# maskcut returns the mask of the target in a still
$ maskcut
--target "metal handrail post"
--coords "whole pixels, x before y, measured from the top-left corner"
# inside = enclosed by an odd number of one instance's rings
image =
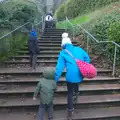
[[[87,34],[87,54],[89,51],[89,36]]]
[[[75,30],[74,29],[74,25],[73,28],[73,41],[74,39],[74,34],[75,36],[74,32]]]
[[[65,31],[67,31],[67,19],[66,17],[65,24]]]
[[[117,46],[115,44],[114,56],[113,67],[113,71],[112,75],[115,76],[116,63],[116,58],[117,50]]]
[[[72,26],[73,32],[72,30],[73,34],[73,41],[74,39],[74,26],[73,25],[66,16],[66,25],[68,20],[68,23]]]
[[[42,33],[44,30],[44,19],[42,15]]]
[[[64,26],[65,32],[66,30],[66,26],[65,28],[66,21],[65,19]]]

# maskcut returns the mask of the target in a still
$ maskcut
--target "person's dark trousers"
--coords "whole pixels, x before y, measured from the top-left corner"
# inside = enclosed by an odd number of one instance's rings
[[[53,120],[53,103],[49,103],[51,104],[40,104],[39,109],[38,116],[38,120],[44,120],[44,114],[47,109],[48,115],[48,120]]]
[[[47,21],[45,21],[45,28],[49,28],[49,22]]]
[[[34,69],[36,69],[37,61],[37,54],[34,54],[30,53],[30,66]]]
[[[53,28],[53,21],[45,21],[45,28]]]
[[[67,82],[68,96],[67,97],[68,107],[68,111],[73,111],[74,107],[73,106],[73,94],[76,93],[76,95],[79,91],[79,84],[81,83],[73,83]]]

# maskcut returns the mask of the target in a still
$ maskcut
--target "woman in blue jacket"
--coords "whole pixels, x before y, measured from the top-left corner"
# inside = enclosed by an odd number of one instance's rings
[[[65,67],[66,69],[66,77],[68,93],[68,99],[67,97],[68,107],[68,120],[72,120],[72,114],[74,109],[73,106],[73,94],[75,93],[77,94],[79,90],[79,84],[83,81],[83,77],[80,72],[78,67],[75,61],[64,49],[66,49],[77,59],[84,61],[88,63],[90,62],[90,59],[88,55],[83,49],[79,47],[73,46],[71,41],[69,37],[68,38],[68,33],[63,33],[62,36],[62,42],[61,46],[63,49],[60,53],[57,64],[56,68],[55,77],[57,83]]]

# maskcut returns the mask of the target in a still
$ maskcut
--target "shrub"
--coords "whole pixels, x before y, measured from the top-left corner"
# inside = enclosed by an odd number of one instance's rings
[[[16,54],[16,50],[17,51],[23,47],[23,46],[27,41],[28,37],[25,33],[20,31],[17,31],[4,38],[0,40],[0,61],[4,61],[10,56],[12,56]],[[9,31],[10,33],[10,31],[6,29],[2,29],[2,34],[0,35],[8,33]]]
[[[27,22],[30,22],[30,24],[26,25],[20,29],[16,31],[4,38],[0,40],[0,60],[2,60],[4,61],[8,56],[16,54],[16,51],[20,49],[23,46],[27,39],[26,32],[30,32],[29,31],[31,28],[31,22],[33,25],[35,21],[39,21],[40,18],[42,13],[39,13],[42,11],[38,11],[37,6],[32,2],[22,0],[16,1],[18,0],[10,0],[4,3],[0,3],[0,38],[3,34],[4,35],[21,25]],[[39,15],[39,19],[38,17]]]
[[[109,14],[102,18],[101,18],[92,25],[88,30],[96,39],[97,37],[97,40],[102,41],[114,41],[119,44],[120,42],[120,16],[119,11],[118,13],[116,12],[111,13],[113,14]],[[91,50],[94,51],[97,53],[100,53],[104,55],[107,55],[110,60],[113,61],[114,53],[114,45],[111,43],[106,43],[104,44],[94,45],[93,47],[91,46],[92,49],[96,48],[94,47],[95,45],[96,47],[97,45],[96,50]],[[118,54],[117,53],[118,57],[117,57],[119,60],[120,56],[120,47],[117,52]],[[91,40],[91,44],[93,43]],[[99,51],[100,50],[102,51]]]
[[[65,14],[64,10],[65,8],[65,4],[63,4],[56,10],[55,17],[59,19],[57,20],[61,20],[65,18]]]
[[[111,41],[113,41],[120,45],[120,22],[118,21],[114,22],[110,25],[110,26],[108,30],[108,39]],[[112,46],[109,44],[108,43],[108,48],[110,53],[114,53],[114,46]],[[119,60],[120,62],[120,48],[118,48],[117,51],[118,57],[117,55],[117,60]],[[113,58],[113,54],[109,54],[112,55],[109,57]]]

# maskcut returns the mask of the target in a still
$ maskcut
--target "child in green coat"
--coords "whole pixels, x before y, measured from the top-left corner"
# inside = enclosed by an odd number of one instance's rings
[[[38,120],[43,120],[44,118],[44,113],[47,108],[48,112],[48,120],[52,120],[53,118],[53,100],[54,92],[55,92],[57,87],[56,86],[56,82],[54,78],[54,76],[55,70],[52,68],[47,68],[43,73],[43,78],[41,78],[38,84],[35,92],[33,96],[33,100],[36,100],[36,98],[39,92],[40,92],[40,104],[38,116]]]

